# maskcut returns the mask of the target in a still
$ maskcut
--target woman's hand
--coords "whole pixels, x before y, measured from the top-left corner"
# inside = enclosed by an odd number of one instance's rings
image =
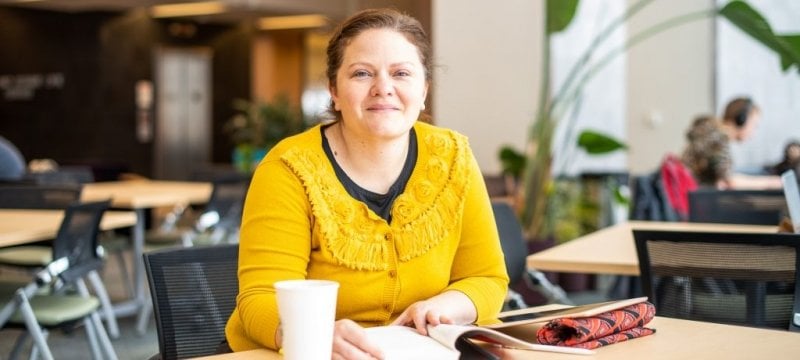
[[[427,335],[427,325],[451,324],[456,323],[464,324],[473,322],[477,316],[477,312],[473,304],[469,298],[461,292],[455,291],[449,291],[423,301],[416,302],[411,305],[392,322],[392,325],[404,325],[413,326],[421,335]]]
[[[366,332],[363,328],[353,321],[348,319],[344,319],[336,321],[334,328],[332,359],[336,360],[343,359],[354,360],[365,359],[370,360],[383,358],[383,353],[376,345],[369,341]]]

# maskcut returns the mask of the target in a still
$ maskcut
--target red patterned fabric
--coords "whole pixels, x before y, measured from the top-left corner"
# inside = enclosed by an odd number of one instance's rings
[[[644,327],[655,315],[655,308],[650,302],[645,302],[608,312],[591,317],[579,318],[562,318],[553,320],[537,331],[537,339],[540,344],[577,347],[590,349],[656,333],[654,329]]]

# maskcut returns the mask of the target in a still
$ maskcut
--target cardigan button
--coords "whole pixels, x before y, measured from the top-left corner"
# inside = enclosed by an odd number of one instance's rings
[[[389,271],[389,275],[391,278],[395,278],[397,275],[396,271],[395,270],[391,270]]]
[[[386,233],[384,237],[385,237],[385,240],[390,241],[392,240],[392,234],[390,233]]]
[[[391,311],[391,305],[389,304],[384,304],[384,306],[383,306],[386,311]]]

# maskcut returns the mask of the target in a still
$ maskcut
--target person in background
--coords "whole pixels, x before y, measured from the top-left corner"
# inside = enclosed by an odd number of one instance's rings
[[[340,282],[332,358],[366,359],[383,357],[381,352],[367,337],[363,327],[394,324],[411,326],[426,335],[426,325],[481,323],[497,316],[507,292],[508,278],[487,190],[466,138],[456,132],[419,121],[431,79],[431,47],[420,22],[393,9],[363,10],[343,22],[334,33],[327,48],[327,71],[333,119],[278,143],[257,167],[246,200],[241,228],[239,268],[240,291],[236,307],[226,327],[227,344],[234,352],[261,347],[279,349],[282,341],[274,285],[276,281],[292,279],[326,279]]]
[[[0,181],[17,181],[22,179],[26,173],[26,166],[24,157],[16,146],[6,138],[0,135]]]
[[[753,135],[761,119],[761,110],[750,98],[744,97],[739,97],[730,101],[725,107],[722,118],[722,128],[727,135],[732,141],[741,142],[745,141]]]
[[[800,141],[796,140],[792,140],[784,147],[784,155],[782,161],[774,165],[767,168],[768,173],[775,175],[780,175],[789,170],[793,170],[798,176],[800,179]]]
[[[744,142],[751,137],[760,121],[761,115],[760,108],[748,98],[740,97],[732,100],[726,106],[721,121],[712,116],[700,116],[696,118],[686,133],[687,144],[682,159],[686,166],[691,169],[699,185],[714,187],[721,189],[766,189],[781,188],[780,177],[770,176],[750,175],[734,172],[730,148],[730,141]]]
[[[699,185],[705,187],[716,187],[720,188],[729,187],[729,179],[731,171],[732,162],[729,149],[729,137],[724,130],[721,122],[713,116],[698,116],[694,121],[686,133],[687,144],[682,155],[682,161],[691,171]]]

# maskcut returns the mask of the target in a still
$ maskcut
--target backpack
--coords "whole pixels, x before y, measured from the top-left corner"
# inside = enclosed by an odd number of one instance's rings
[[[648,174],[634,177],[632,187],[632,205],[630,215],[630,220],[671,221],[686,221],[688,217],[688,193],[697,188],[697,183],[691,173],[676,156],[669,154],[664,159],[658,170]]]

